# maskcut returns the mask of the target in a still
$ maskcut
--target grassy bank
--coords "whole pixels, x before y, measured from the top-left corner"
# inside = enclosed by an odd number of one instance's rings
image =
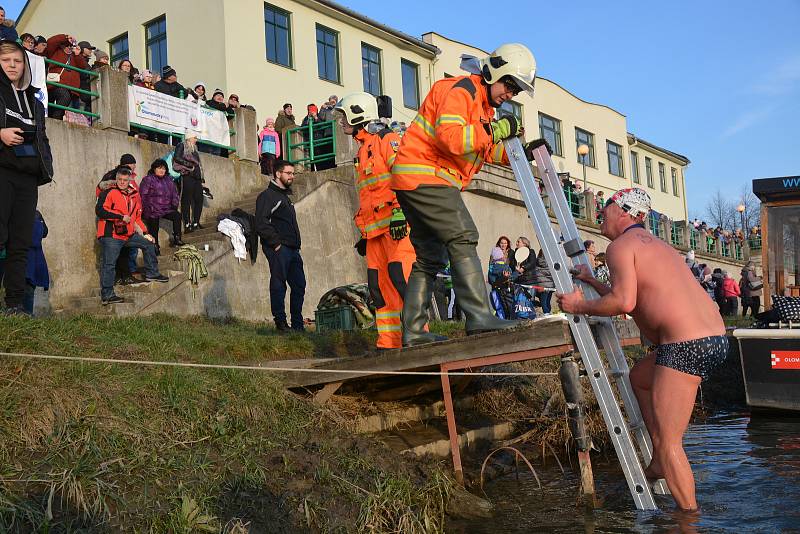
[[[0,365],[0,531],[169,532],[277,532],[317,531],[406,532],[441,531],[450,483],[437,463],[407,465],[372,442],[344,435],[323,411],[285,391],[274,377],[263,372],[177,368],[152,368],[122,365],[39,361],[2,357]],[[374,340],[361,336],[276,335],[275,330],[249,323],[217,324],[200,319],[186,320],[164,316],[111,320],[83,316],[65,319],[0,318],[0,351],[117,358],[248,364],[272,360],[368,351]]]

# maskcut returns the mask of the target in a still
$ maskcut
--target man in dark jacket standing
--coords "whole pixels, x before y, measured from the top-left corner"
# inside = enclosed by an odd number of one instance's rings
[[[269,263],[270,271],[270,302],[276,328],[283,333],[289,330],[285,308],[286,284],[291,288],[290,302],[291,330],[304,331],[302,311],[306,282],[300,250],[301,246],[301,239],[294,206],[289,198],[294,177],[294,166],[286,161],[278,160],[275,164],[274,176],[267,189],[257,197],[255,220],[255,229],[261,241],[263,251]]]
[[[185,99],[189,93],[196,97],[196,95],[193,90],[188,90],[177,81],[177,75],[175,69],[168,65],[165,65],[162,69],[161,78],[155,85],[155,90],[176,98]]]
[[[45,130],[44,106],[34,97],[36,89],[30,85],[31,75],[27,55],[21,45],[8,41],[0,41],[0,147],[0,250],[5,250],[7,256],[4,282],[5,290],[5,314],[24,314],[23,302],[26,286],[25,276],[28,253],[31,243],[38,196],[37,186],[51,182],[53,174],[52,156]]]

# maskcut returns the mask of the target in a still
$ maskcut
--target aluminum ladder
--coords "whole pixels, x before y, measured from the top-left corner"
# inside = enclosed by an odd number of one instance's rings
[[[599,405],[637,509],[642,510],[657,510],[653,493],[668,494],[666,484],[662,479],[652,487],[645,476],[643,465],[649,464],[652,458],[652,443],[630,383],[628,365],[611,318],[567,314],[572,334]],[[561,239],[556,236],[529,162],[520,139],[516,137],[503,142],[520,190],[558,291],[565,294],[574,290],[570,269],[579,264],[591,266],[556,170],[546,146],[540,146],[532,152],[561,232]],[[589,300],[599,298],[598,293],[588,284],[581,283],[585,298]],[[615,379],[627,416],[626,421],[611,385],[611,378]],[[598,338],[604,350],[610,368],[605,367],[598,346]],[[631,434],[636,437],[642,457],[640,462]]]

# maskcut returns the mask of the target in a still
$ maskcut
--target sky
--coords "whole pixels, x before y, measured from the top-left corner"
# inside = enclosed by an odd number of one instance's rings
[[[573,0],[569,2],[518,1],[492,2],[484,0],[387,2],[372,0],[338,0],[341,4],[389,26],[417,37],[430,30],[489,51],[506,42],[522,42],[534,52],[540,76],[553,80],[584,100],[608,105],[626,115],[629,131],[655,144],[687,156],[691,161],[686,177],[690,216],[703,214],[707,202],[717,189],[733,200],[755,178],[800,175],[800,134],[792,133],[800,121],[800,0],[773,0],[761,3],[732,0],[685,1],[651,2]],[[8,19],[17,17],[24,0],[3,0]]]

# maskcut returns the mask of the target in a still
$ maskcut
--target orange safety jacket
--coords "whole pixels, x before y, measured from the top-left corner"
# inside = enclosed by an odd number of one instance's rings
[[[390,188],[391,170],[400,142],[400,136],[387,127],[375,134],[370,134],[363,128],[354,136],[361,144],[358,152],[356,188],[359,195],[359,210],[353,218],[363,237],[368,239],[387,233],[394,208],[399,208],[395,194]]]
[[[97,223],[97,238],[110,237],[125,241],[136,233],[136,225],[143,231],[146,227],[141,217],[142,211],[141,198],[137,189],[130,187],[124,192],[115,186],[102,192],[98,198],[95,210],[98,218]],[[126,223],[122,222],[125,215],[130,216],[130,221]],[[120,232],[124,229],[124,233]]]
[[[391,189],[396,190],[414,190],[420,185],[445,185],[465,189],[473,177],[481,168],[484,162],[509,164],[502,142],[493,143],[489,126],[495,111],[489,103],[487,88],[479,74],[442,79],[434,83],[412,124],[405,133],[392,170]]]

